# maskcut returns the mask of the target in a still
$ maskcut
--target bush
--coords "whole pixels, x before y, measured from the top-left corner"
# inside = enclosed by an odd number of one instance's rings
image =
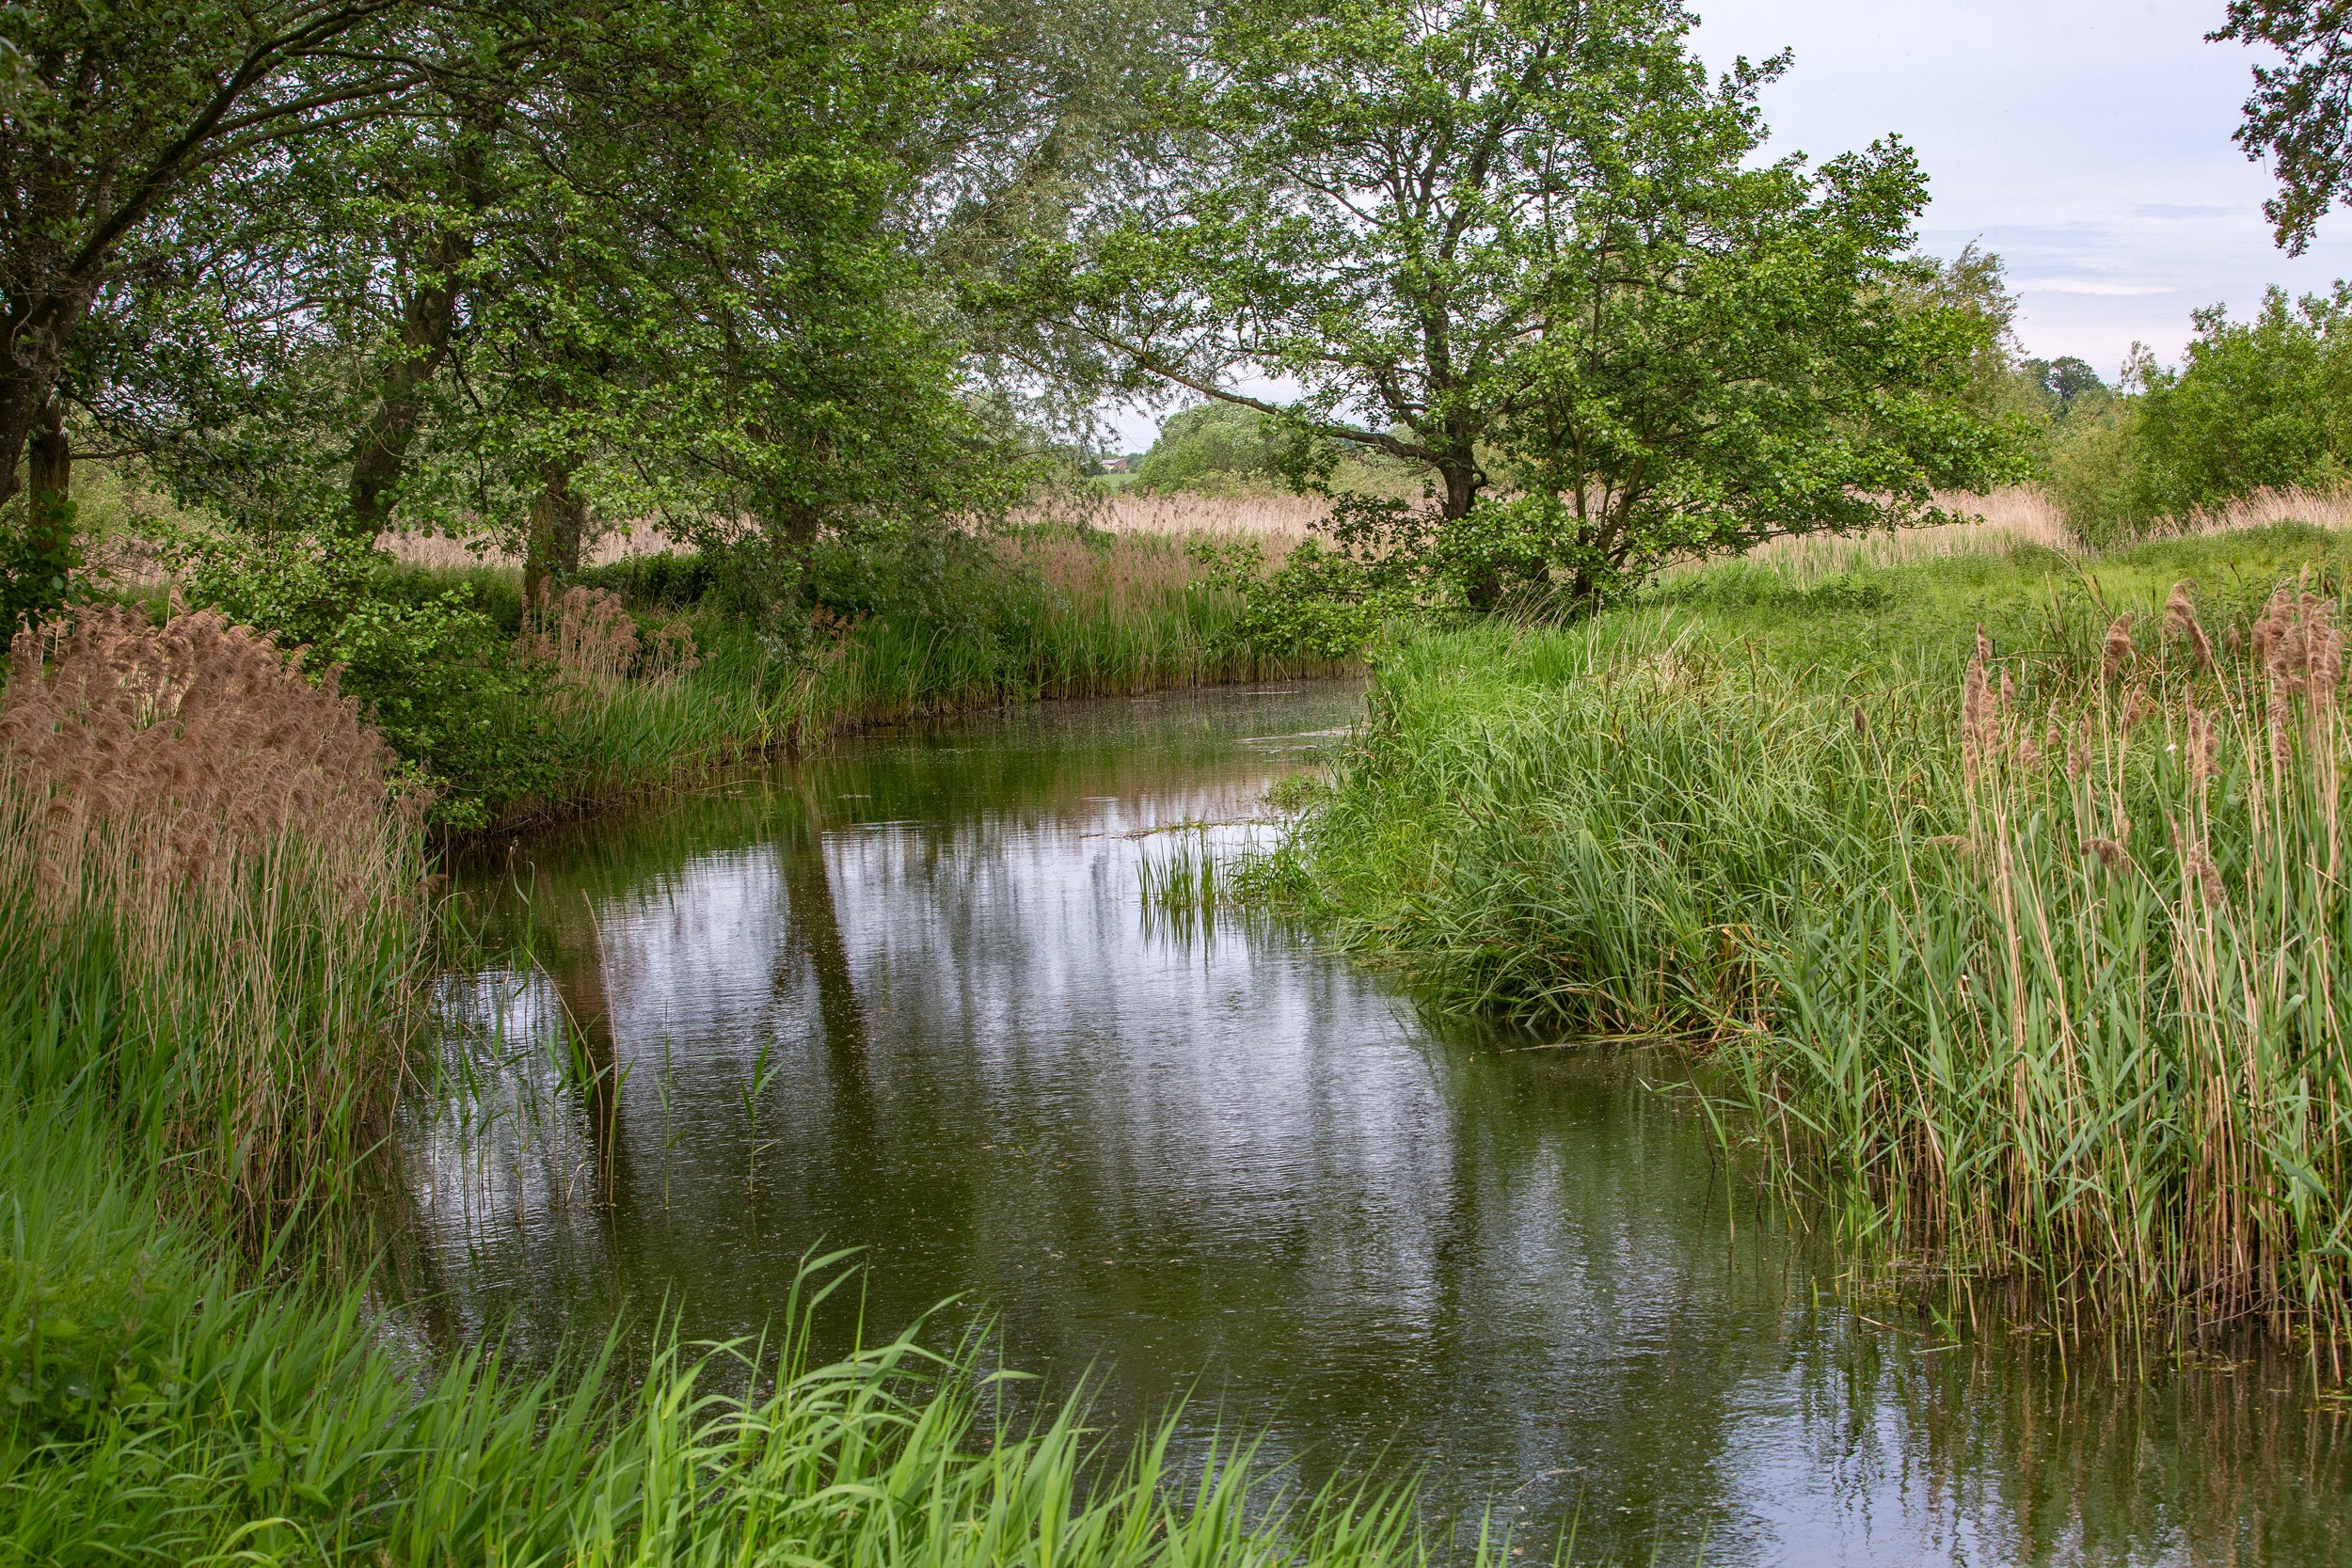
[[[2132,537],[2263,489],[2341,483],[2352,460],[2352,289],[2340,282],[2334,293],[2293,301],[2275,288],[2250,321],[2233,323],[2221,306],[2200,311],[2185,367],[2176,372],[2161,369],[2144,356],[2133,372],[2144,389],[2122,407],[2067,423],[2053,445],[2052,486],[2074,530],[2089,543],[2102,545]]]
[[[664,552],[626,558],[574,573],[569,580],[574,584],[616,593],[634,606],[687,608],[701,604],[716,587],[717,575],[711,561],[701,551]]]
[[[1151,492],[1192,491],[1217,495],[1269,487],[1279,481],[1288,441],[1263,413],[1239,405],[1214,402],[1181,411],[1165,420],[1160,435],[1137,469],[1136,487]]]
[[[265,546],[243,541],[209,542],[190,562],[185,583],[191,597],[277,638],[282,646],[308,648],[310,670],[340,669],[342,690],[358,699],[391,748],[428,777],[437,796],[432,812],[438,825],[464,831],[487,826],[492,802],[555,790],[567,771],[562,739],[538,701],[548,676],[511,658],[508,637],[466,581],[453,587],[421,574],[403,572],[372,548],[348,543],[302,540]]]

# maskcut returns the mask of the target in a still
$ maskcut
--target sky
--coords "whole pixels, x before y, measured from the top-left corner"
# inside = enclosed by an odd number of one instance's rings
[[[2269,173],[2232,142],[2258,54],[2239,44],[2202,41],[2222,19],[2226,0],[1692,0],[1701,22],[1693,47],[1713,67],[1790,47],[1792,67],[1761,99],[1774,152],[1802,150],[1820,159],[1896,132],[1916,150],[1931,182],[1931,204],[1920,226],[1924,248],[1949,257],[1972,240],[2001,255],[2023,306],[2016,330],[2028,355],[2081,356],[2110,380],[2136,340],[2175,363],[2191,333],[2190,311],[2218,302],[2243,316],[2273,282],[2297,293],[2325,290],[2352,270],[2352,217],[2324,220],[2306,256],[2292,260],[2276,247],[2260,206],[2274,189]]]
[[[1931,203],[1920,225],[1923,248],[1948,258],[1972,241],[2000,255],[2022,305],[2016,334],[2028,356],[2082,357],[2111,382],[2135,341],[2175,364],[2191,334],[2190,311],[2218,302],[2243,317],[2273,282],[2296,293],[2323,291],[2352,271],[2352,215],[2325,218],[2305,256],[2292,260],[2275,246],[2261,210],[2272,179],[2232,141],[2258,55],[2241,45],[2202,40],[2222,21],[2223,0],[1691,0],[1701,22],[1692,45],[1712,68],[1791,49],[1789,71],[1761,95],[1772,155],[1801,150],[1818,161],[1895,133],[1915,148],[1929,177]],[[1117,421],[1132,451],[1149,447],[1157,426],[1152,413],[1128,411]]]

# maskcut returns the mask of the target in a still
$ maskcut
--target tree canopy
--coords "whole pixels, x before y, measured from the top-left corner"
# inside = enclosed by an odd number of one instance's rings
[[[2225,24],[2209,40],[2271,47],[2284,55],[2283,63],[2254,66],[2253,86],[2234,138],[2251,159],[2269,157],[2280,189],[2264,206],[2279,245],[2296,256],[2308,248],[2317,221],[2352,189],[2352,9],[2338,0],[2231,0]]]
[[[1026,308],[1087,338],[1103,385],[1168,388],[1260,410],[1293,432],[1296,477],[1310,484],[1349,445],[1416,464],[1430,479],[1430,526],[1415,535],[1452,565],[1432,587],[1484,609],[1517,584],[1550,577],[1588,598],[1691,551],[1735,549],[1781,532],[1881,526],[1927,516],[1935,488],[1987,483],[2014,466],[2003,434],[1958,395],[2000,325],[1933,294],[1937,269],[1910,254],[1926,183],[1910,150],[1891,139],[1820,165],[1756,159],[1764,133],[1755,96],[1786,62],[1740,63],[1716,81],[1686,48],[1690,18],[1674,0],[1362,0],[1342,8],[1264,0],[1226,11],[1168,112],[1171,131],[1154,179],[1068,242],[1036,250]],[[1295,384],[1291,401],[1237,390],[1249,377]]]

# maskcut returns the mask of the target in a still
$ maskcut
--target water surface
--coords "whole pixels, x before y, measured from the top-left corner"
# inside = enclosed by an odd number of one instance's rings
[[[697,1338],[755,1333],[781,1307],[801,1259],[818,1245],[865,1248],[866,1331],[892,1332],[950,1296],[935,1334],[993,1319],[1003,1359],[1062,1389],[1091,1376],[1102,1418],[1134,1430],[1188,1400],[1187,1433],[1245,1429],[1310,1480],[1371,1468],[1422,1475],[1434,1533],[1455,1540],[1491,1508],[1541,1557],[1572,1523],[1581,1559],[1724,1563],[2337,1562],[2349,1556],[2345,1407],[2311,1392],[2306,1364],[2280,1354],[2134,1369],[2085,1364],[1998,1319],[1946,1323],[1840,1290],[1837,1259],[1724,1168],[1677,1057],[1574,1050],[1431,1023],[1385,982],[1296,931],[1159,915],[1140,896],[1140,868],[1200,830],[1222,844],[1251,834],[1267,785],[1341,741],[1360,707],[1351,688],[1301,686],[1045,709],[854,741],[817,759],[749,768],[698,792],[515,849],[470,879],[495,936],[532,954],[446,979],[463,1088],[411,1112],[405,1140],[414,1220],[400,1274],[431,1336],[449,1345],[496,1333],[528,1359],[668,1307]]]

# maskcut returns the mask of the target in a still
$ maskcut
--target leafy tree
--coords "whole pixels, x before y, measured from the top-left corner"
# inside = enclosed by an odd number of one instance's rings
[[[34,0],[0,9],[0,36],[17,67],[9,93],[0,103],[0,294],[8,352],[0,356],[0,502],[15,495],[27,443],[40,436],[33,487],[47,494],[61,479],[62,412],[56,398],[78,336],[103,294],[137,276],[153,284],[207,265],[207,235],[190,235],[175,222],[174,202],[196,185],[232,185],[288,148],[394,113],[443,63],[408,49],[404,28],[423,13],[423,0],[188,0],[172,5]]]
[[[2087,362],[2075,356],[2061,356],[2054,360],[2033,359],[2026,360],[2024,367],[2035,382],[2057,404],[2061,415],[2073,408],[2078,399],[2103,397],[2108,390],[2106,383]]]
[[[2179,515],[2266,487],[2282,487],[2342,477],[2352,455],[2352,288],[2339,283],[2332,294],[2291,301],[2282,289],[2268,290],[2262,309],[2245,323],[2233,322],[2218,305],[2195,313],[2197,332],[2179,372],[2162,371],[2145,358],[2136,372],[2145,388],[2135,408],[2137,473],[2131,511],[2141,521]]]
[[[1237,484],[1274,483],[1280,477],[1287,450],[1279,431],[1270,427],[1268,417],[1252,408],[1213,401],[1178,412],[1165,420],[1158,437],[1138,468],[1138,484],[1147,490],[1168,491],[1227,487]]]
[[[2231,0],[2225,24],[2207,38],[2269,47],[2285,55],[2283,64],[2253,67],[2254,87],[2233,138],[2252,160],[2269,157],[2280,189],[2264,207],[2279,245],[2294,256],[2305,252],[2317,223],[2352,187],[2352,8],[2339,0]]]
[[[1248,0],[1225,12],[1179,104],[1171,156],[1157,182],[1063,247],[1040,248],[1026,283],[1031,308],[1095,343],[1104,385],[1174,387],[1274,416],[1291,432],[1295,476],[1311,484],[1351,446],[1409,461],[1429,477],[1428,519],[1375,527],[1363,547],[1415,553],[1423,599],[1491,609],[1516,587],[1554,580],[1587,600],[1684,553],[1740,548],[1778,533],[1888,525],[1931,515],[1936,487],[1984,484],[2015,468],[2012,445],[1960,396],[1998,326],[1932,295],[1938,271],[1907,256],[1926,189],[1910,151],[1891,141],[1813,168],[1798,158],[1756,164],[1763,132],[1755,94],[1786,62],[1740,63],[1716,83],[1684,47],[1691,20],[1675,0],[1366,0],[1336,9],[1297,0]],[[1289,377],[1303,394],[1286,405],[1234,390],[1242,376]]]

